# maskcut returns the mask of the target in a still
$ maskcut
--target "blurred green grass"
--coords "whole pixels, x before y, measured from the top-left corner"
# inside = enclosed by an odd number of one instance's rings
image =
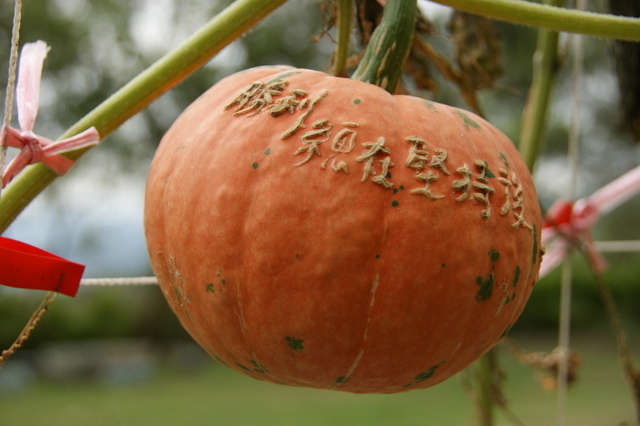
[[[148,425],[196,425],[355,426],[469,425],[473,423],[473,411],[469,397],[465,392],[458,376],[432,388],[393,395],[359,395],[274,385],[250,379],[207,360],[202,366],[186,371],[164,368],[147,380],[127,383],[79,380],[60,382],[41,381],[16,392],[0,392],[0,424],[23,425],[77,426]],[[569,391],[567,425],[594,426],[634,424],[633,400],[616,357],[614,338],[608,333],[593,333],[574,336],[574,349],[580,353],[582,360],[578,383]],[[554,394],[543,391],[530,367],[518,364],[503,349],[500,356],[506,379],[504,390],[510,410],[527,426],[555,424],[556,408]],[[549,335],[528,336],[517,339],[519,346],[535,351],[550,350],[554,347],[554,337]],[[516,425],[502,412],[497,412],[497,425]]]

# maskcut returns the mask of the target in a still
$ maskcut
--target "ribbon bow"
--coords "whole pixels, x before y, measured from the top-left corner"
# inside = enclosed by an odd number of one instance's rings
[[[606,185],[588,197],[572,202],[562,199],[555,202],[547,212],[542,231],[542,242],[547,248],[540,270],[540,277],[545,276],[567,257],[572,247],[579,242],[583,244],[590,262],[596,271],[601,272],[606,268],[606,262],[595,246],[590,231],[602,215],[611,211],[640,192],[640,166],[638,166]]]
[[[3,125],[0,134],[0,146],[20,148],[20,153],[9,163],[2,176],[2,185],[3,189],[26,165],[42,162],[59,175],[64,175],[72,166],[74,161],[59,154],[95,145],[99,142],[100,138],[96,129],[92,127],[72,137],[55,142],[33,133],[33,129],[38,110],[40,82],[43,64],[49,49],[44,41],[25,44],[21,51],[16,93],[19,129]]]

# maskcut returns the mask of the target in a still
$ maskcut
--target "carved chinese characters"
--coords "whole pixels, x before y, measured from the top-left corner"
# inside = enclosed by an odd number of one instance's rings
[[[296,120],[281,136],[281,140],[298,138],[299,144],[291,154],[299,159],[293,162],[295,167],[316,165],[324,169],[328,168],[336,173],[352,174],[357,166],[361,183],[371,182],[387,189],[398,188],[392,177],[394,167],[404,166],[414,171],[414,183],[404,183],[410,193],[435,202],[452,196],[458,204],[470,202],[481,207],[479,215],[483,220],[489,220],[493,214],[495,198],[499,195],[503,201],[495,208],[500,216],[509,216],[513,219],[511,226],[515,228],[525,227],[531,230],[524,210],[522,188],[515,172],[510,171],[507,162],[494,173],[485,159],[477,159],[471,164],[464,162],[456,164],[455,158],[450,158],[448,151],[429,142],[426,135],[408,135],[404,137],[405,149],[391,151],[386,135],[381,135],[375,140],[359,140],[360,123],[349,121],[334,123],[327,116],[310,122],[309,117],[329,93],[325,89],[313,94],[302,88],[289,88],[289,81],[277,79],[268,83],[254,82],[227,104],[225,109],[234,109],[234,117],[249,117],[264,113],[276,118],[286,115],[297,115]],[[479,124],[460,110],[458,115],[465,129],[480,129]],[[435,109],[434,104],[429,103],[430,108]]]

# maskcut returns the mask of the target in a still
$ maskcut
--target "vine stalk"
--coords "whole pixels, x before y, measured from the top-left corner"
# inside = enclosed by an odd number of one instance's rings
[[[381,21],[372,35],[369,43],[358,67],[352,76],[353,79],[377,85],[392,93],[393,93],[402,75],[403,66],[412,46],[417,12],[417,0],[387,0]]]
[[[591,267],[591,271],[593,275],[599,295],[601,299],[615,336],[618,353],[619,361],[631,389],[635,408],[636,420],[640,425],[640,369],[634,365],[633,358],[630,347],[628,334],[625,328],[622,316],[610,288],[605,281],[603,274]],[[590,266],[592,266],[587,254],[583,252]]]
[[[533,60],[533,72],[532,79],[523,113],[522,122],[518,147],[521,154],[530,171],[533,172],[535,164],[540,152],[542,133],[545,128],[545,124],[551,91],[559,64],[558,50],[559,36],[558,32],[546,29],[539,29],[538,34],[537,45]],[[557,5],[561,4],[563,0],[545,0],[545,4]]]
[[[337,17],[337,47],[335,53],[333,71],[333,75],[340,77],[347,77],[347,63],[350,39],[353,21],[353,15],[354,4],[353,0],[338,0]]]
[[[528,1],[515,0],[431,0],[437,3],[463,11],[480,15],[507,22],[559,31],[577,33],[599,37],[604,37],[630,41],[640,41],[640,18],[625,17],[563,8],[547,4],[540,4]]]
[[[475,410],[475,426],[491,426],[494,424],[496,403],[495,399],[497,383],[496,378],[498,370],[496,348],[493,348],[479,359],[475,364],[476,393]]]

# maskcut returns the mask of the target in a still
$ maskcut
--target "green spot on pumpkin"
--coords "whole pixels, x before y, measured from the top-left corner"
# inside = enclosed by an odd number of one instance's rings
[[[516,266],[514,276],[512,283],[512,286],[516,286],[519,280],[521,274],[521,270],[519,266]]]
[[[356,104],[356,105],[361,103],[362,102],[361,99],[357,98],[353,100],[353,103]]]
[[[435,112],[438,112],[437,108],[435,103],[429,100],[423,99],[421,100],[431,109]]]
[[[444,363],[446,361],[441,361],[441,362],[431,367],[422,373],[421,373],[414,378],[413,381],[403,386],[405,388],[413,386],[432,377],[435,373],[438,367]]]
[[[207,283],[205,286],[206,293],[207,292],[213,293],[215,292],[214,285],[211,283]]]
[[[283,340],[285,340],[290,348],[296,351],[300,351],[304,349],[303,342],[303,340],[288,336]]]
[[[484,169],[486,179],[487,178],[495,178],[495,174],[490,170],[488,166]]]
[[[510,168],[510,166],[506,156],[505,156],[501,151],[499,155],[502,160],[504,165],[506,168]]]
[[[474,128],[479,130],[480,126],[478,122],[474,120],[466,113],[460,110],[456,110],[455,112],[463,119],[465,128],[468,130],[470,126]]]
[[[493,249],[488,252],[488,253],[492,262],[496,262],[499,260],[500,254],[497,250]]]
[[[405,189],[404,185],[400,185],[399,187],[395,188],[392,189],[393,194],[397,194],[400,190],[404,190]],[[387,178],[391,178],[391,177],[390,173],[387,177]]]
[[[269,155],[271,152],[271,148],[267,148],[264,152],[265,155]]]
[[[340,376],[342,377],[338,377],[335,381],[335,383],[340,384],[342,384],[346,382],[347,378],[344,376]]]
[[[413,379],[417,382],[420,382],[425,380],[433,376],[437,367],[438,366],[433,366],[435,367],[432,367],[428,370],[415,377],[415,379]]]
[[[279,80],[281,80],[291,76],[292,75],[299,74],[302,72],[300,71],[289,71],[291,72],[284,73],[280,75],[277,76],[271,80],[266,83],[268,85],[273,83]]]
[[[476,277],[476,283],[480,288],[475,296],[475,300],[480,301],[486,301],[491,297],[494,283],[495,283],[495,276],[493,270],[486,279],[480,276]]]
[[[397,207],[399,205],[399,201],[395,200],[394,199],[391,203],[392,207]]]
[[[269,371],[261,364],[258,361],[254,360],[250,360],[251,364],[255,367],[253,370],[255,372],[263,374],[269,373]]]
[[[476,283],[480,288],[477,293],[475,299],[478,301],[483,301],[487,300],[492,297],[493,286],[495,282],[495,265],[492,265],[492,270],[489,274],[486,279],[479,275],[476,279]],[[488,253],[490,259],[493,264],[499,260],[500,254],[497,250],[491,249]]]
[[[237,366],[248,372],[252,371],[247,367],[239,363],[236,363]]]
[[[259,168],[258,167],[258,163],[256,162],[255,162],[252,164],[252,168],[255,169]]]
[[[223,365],[228,367],[228,364],[221,358],[218,355],[214,354],[213,355],[213,356],[215,360]]]

